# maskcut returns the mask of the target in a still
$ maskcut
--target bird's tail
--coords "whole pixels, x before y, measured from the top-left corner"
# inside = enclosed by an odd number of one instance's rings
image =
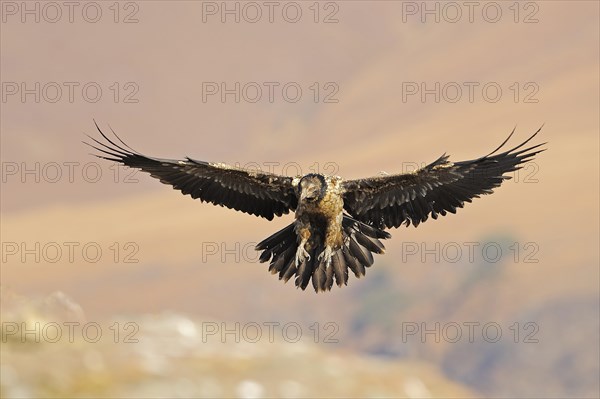
[[[269,270],[272,274],[279,274],[279,278],[287,282],[292,276],[296,276],[295,285],[304,291],[312,277],[312,284],[316,292],[330,290],[334,280],[338,286],[347,285],[349,268],[358,279],[365,274],[365,268],[373,264],[373,253],[380,254],[384,253],[385,248],[380,239],[391,238],[390,234],[380,229],[367,225],[344,214],[342,225],[344,240],[344,245],[333,253],[330,264],[327,265],[326,259],[318,259],[319,255],[324,250],[322,242],[309,241],[307,247],[310,257],[306,257],[298,266],[295,262],[295,256],[299,245],[293,223],[262,241],[256,246],[256,250],[262,250],[259,260],[263,262],[270,261]]]

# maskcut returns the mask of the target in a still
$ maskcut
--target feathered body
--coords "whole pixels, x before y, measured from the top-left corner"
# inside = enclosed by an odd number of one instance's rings
[[[344,214],[341,179],[337,176],[325,176],[317,174],[309,174],[298,180],[297,189],[299,201],[296,211],[295,222],[256,245],[257,250],[263,250],[259,260],[263,262],[271,260],[269,270],[273,274],[278,273],[280,278],[286,281],[296,274],[296,285],[304,290],[312,278],[313,287],[317,291],[329,290],[332,286],[334,278],[338,286],[347,283],[349,269],[358,277],[365,275],[365,267],[371,266],[374,261],[372,253],[383,254],[384,246],[379,239],[390,238],[389,234],[382,230],[373,228]]]
[[[292,177],[247,170],[220,163],[212,163],[190,159],[174,160],[147,157],[133,150],[115,135],[120,144],[110,139],[98,128],[106,143],[90,137],[96,144],[91,146],[102,153],[99,157],[119,162],[130,167],[139,168],[193,198],[269,219],[295,210],[294,222],[261,242],[255,248],[261,252],[260,262],[270,262],[268,270],[286,282],[294,275],[296,286],[305,289],[310,281],[317,292],[331,289],[334,281],[338,286],[347,285],[349,269],[358,277],[365,275],[365,269],[374,263],[373,253],[381,254],[385,251],[381,240],[392,237],[385,229],[398,227],[402,224],[417,226],[428,219],[451,213],[483,194],[489,194],[505,180],[511,178],[506,173],[519,169],[535,155],[542,151],[541,144],[522,149],[540,130],[520,145],[502,153],[496,153],[510,138],[514,132],[492,153],[470,161],[450,162],[445,154],[430,164],[412,173],[385,175],[356,180],[344,180],[338,176],[327,176],[316,174]]]

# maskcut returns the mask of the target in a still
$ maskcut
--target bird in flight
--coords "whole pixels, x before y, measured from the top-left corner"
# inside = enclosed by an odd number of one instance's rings
[[[495,150],[488,155],[469,161],[451,162],[446,154],[414,172],[384,175],[356,180],[345,180],[339,177],[312,173],[302,176],[291,177],[240,168],[221,163],[214,163],[190,159],[176,160],[148,157],[132,149],[116,135],[111,139],[95,124],[103,139],[87,136],[94,142],[87,144],[100,152],[97,157],[139,169],[193,198],[271,220],[275,217],[295,211],[294,222],[257,244],[255,250],[262,251],[259,262],[270,262],[268,270],[286,282],[294,275],[296,286],[304,290],[311,280],[316,292],[330,290],[334,281],[338,286],[347,285],[349,269],[358,278],[365,275],[365,268],[374,264],[373,254],[383,254],[385,249],[381,240],[392,237],[385,229],[396,228],[403,224],[417,226],[429,218],[436,219],[450,213],[483,194],[489,194],[504,181],[512,177],[504,175],[519,168],[545,149],[540,148],[544,143],[522,148],[537,135],[541,128],[521,144],[507,151],[499,152],[512,136],[514,132]]]

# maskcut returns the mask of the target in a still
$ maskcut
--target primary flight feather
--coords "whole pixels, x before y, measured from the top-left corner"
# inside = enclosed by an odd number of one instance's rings
[[[525,141],[512,149],[498,153],[515,131],[494,151],[487,155],[470,161],[451,162],[446,154],[426,166],[413,172],[352,180],[312,173],[304,176],[291,177],[244,169],[220,163],[213,163],[191,159],[175,160],[148,157],[132,149],[117,136],[112,140],[95,125],[104,141],[89,136],[93,143],[86,143],[101,153],[95,156],[141,170],[193,198],[269,219],[295,211],[295,221],[258,244],[256,249],[261,251],[260,262],[270,261],[269,271],[285,281],[295,275],[295,284],[304,290],[310,281],[317,292],[331,289],[334,281],[339,286],[347,284],[349,269],[358,277],[365,275],[365,268],[374,264],[373,253],[382,254],[385,248],[380,240],[392,237],[384,230],[404,224],[417,226],[428,219],[451,213],[483,194],[489,194],[505,180],[510,179],[506,174],[517,169],[544,150],[541,144],[525,147],[539,132],[541,128]]]

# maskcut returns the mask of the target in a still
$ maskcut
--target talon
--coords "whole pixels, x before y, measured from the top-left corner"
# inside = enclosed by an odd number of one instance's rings
[[[300,265],[304,260],[305,259],[306,259],[310,260],[311,258],[310,254],[305,249],[303,244],[301,244],[297,250],[295,258],[295,262],[296,266]]]
[[[330,263],[331,265],[331,260],[333,253],[333,249],[332,251],[331,247],[327,246],[320,254],[318,257],[318,259],[319,261],[325,258],[326,260],[326,267],[329,267]]]

